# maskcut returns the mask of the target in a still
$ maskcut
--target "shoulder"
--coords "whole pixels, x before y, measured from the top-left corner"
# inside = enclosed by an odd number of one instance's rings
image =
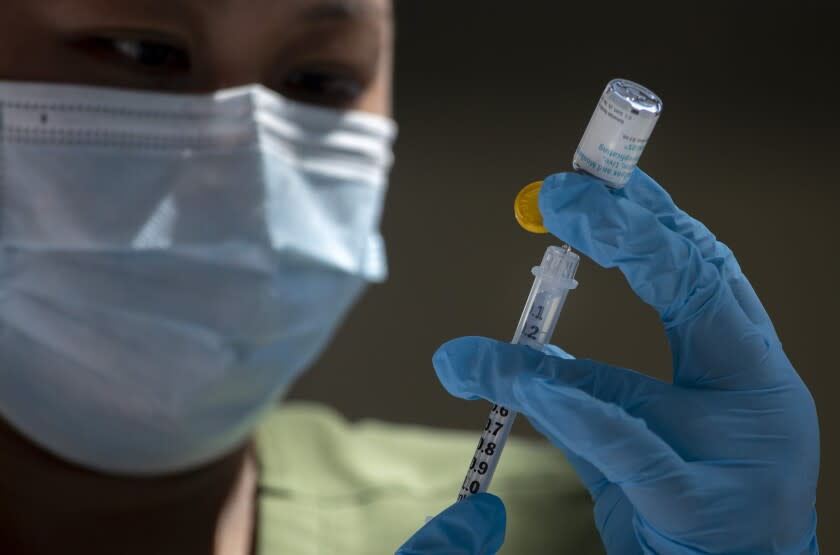
[[[327,553],[337,538],[333,533],[354,524],[348,532],[360,545],[356,552],[342,545],[343,553],[390,553],[419,528],[426,516],[436,514],[454,501],[477,440],[476,432],[443,430],[369,420],[352,423],[333,410],[320,404],[291,402],[269,413],[257,428],[256,441],[261,468],[260,543],[275,546],[266,553],[301,552],[302,545],[289,545],[290,537],[266,537],[267,528],[279,530],[291,519],[296,530],[313,530],[311,537],[293,540],[314,542]],[[593,526],[589,496],[560,452],[545,442],[513,438],[508,442],[491,490],[505,501],[508,514],[508,531],[505,552],[552,553],[572,552],[583,553],[599,552],[600,542]],[[317,530],[333,532],[321,535]]]

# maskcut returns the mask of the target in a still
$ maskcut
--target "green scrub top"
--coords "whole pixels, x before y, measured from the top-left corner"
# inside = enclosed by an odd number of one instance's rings
[[[349,422],[333,410],[322,405],[305,402],[286,402],[267,416],[257,428],[256,443],[260,467],[256,554],[260,555],[368,555],[391,554],[423,525],[427,516],[435,515],[455,501],[480,431],[450,431],[373,421]],[[490,490],[504,500],[509,521],[502,554],[601,554],[605,552],[593,522],[591,499],[562,454],[546,442],[512,437],[506,446]]]

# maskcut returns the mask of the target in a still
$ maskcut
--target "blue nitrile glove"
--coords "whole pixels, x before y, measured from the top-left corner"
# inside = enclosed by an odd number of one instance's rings
[[[504,506],[499,498],[487,493],[481,493],[455,503],[431,520],[413,536],[397,551],[395,555],[494,555],[500,548],[504,540],[506,517]]]
[[[813,399],[783,351],[767,313],[727,247],[717,241],[707,228],[678,209],[664,190],[638,169],[624,190],[610,190],[599,180],[579,174],[558,174],[545,181],[538,202],[548,230],[604,267],[619,267],[636,293],[660,313],[673,355],[673,384],[665,383],[636,372],[588,360],[574,360],[488,339],[463,337],[443,345],[433,358],[440,380],[452,394],[469,399],[483,398],[524,413],[535,427],[566,453],[595,500],[595,519],[608,553],[705,554],[817,554],[815,498],[819,461],[818,423]]]

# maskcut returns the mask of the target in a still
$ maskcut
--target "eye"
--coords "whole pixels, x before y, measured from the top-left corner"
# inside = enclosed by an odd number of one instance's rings
[[[181,71],[188,70],[190,66],[189,55],[186,50],[172,43],[161,40],[125,37],[96,36],[82,39],[77,41],[77,45],[90,53],[115,63],[128,64],[144,70],[160,70]]]
[[[129,60],[141,65],[159,67],[188,67],[188,59],[186,53],[181,49],[164,43],[132,39],[112,39],[114,51]]]
[[[280,92],[293,99],[316,104],[333,107],[346,107],[356,102],[365,90],[365,81],[353,75],[350,69],[329,69],[309,68],[291,71],[282,84]]]

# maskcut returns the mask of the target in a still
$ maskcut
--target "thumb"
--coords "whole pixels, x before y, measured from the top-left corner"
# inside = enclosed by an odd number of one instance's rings
[[[660,397],[668,393],[669,384],[637,372],[586,359],[575,359],[559,348],[549,345],[541,352],[526,346],[507,343],[480,337],[462,337],[443,344],[433,356],[433,365],[442,384],[454,396],[472,400],[483,398],[497,402],[506,395],[510,395],[515,387],[559,386],[578,390],[598,400],[628,408]]]
[[[492,494],[481,493],[456,502],[430,521],[396,551],[396,555],[495,555],[504,541],[506,521],[506,513],[502,501]]]
[[[434,355],[433,362],[439,378],[450,393],[468,399],[484,398],[525,414],[536,428],[558,446],[567,449],[596,467],[611,483],[619,484],[632,501],[634,491],[659,478],[681,476],[685,470],[685,463],[677,453],[648,427],[644,420],[632,416],[623,408],[645,403],[646,399],[662,395],[667,384],[635,372],[588,360],[568,360],[546,355],[530,348],[476,337],[466,337],[447,342]]]

